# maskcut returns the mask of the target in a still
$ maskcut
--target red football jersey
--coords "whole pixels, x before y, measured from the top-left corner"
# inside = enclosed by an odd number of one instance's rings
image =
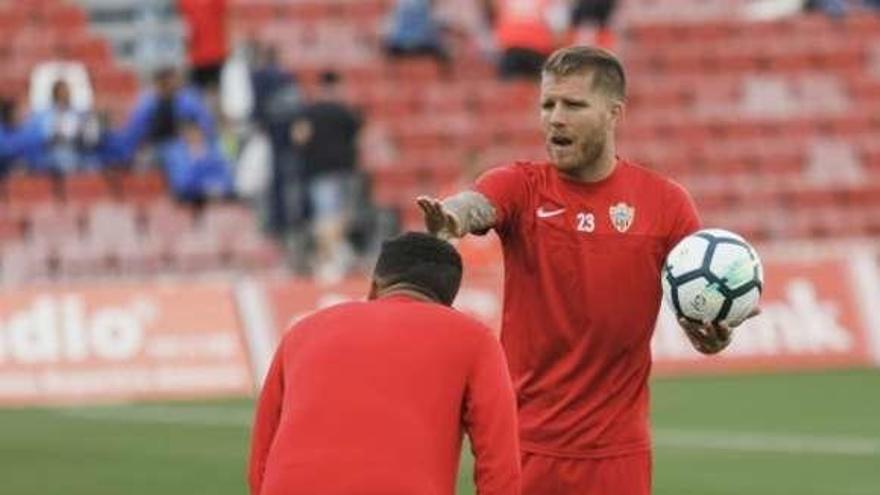
[[[227,0],[179,0],[178,7],[187,24],[188,31],[187,36],[188,54],[190,63],[196,66],[223,62],[227,54],[227,34],[226,30]]]
[[[468,432],[475,455],[475,479],[479,494],[519,495],[520,471],[514,394],[501,346],[490,330],[473,319],[439,304],[428,303],[406,296],[389,296],[375,301],[346,303],[319,311],[294,325],[278,348],[259,399],[253,432],[249,476],[252,495],[313,494],[450,495],[454,493],[463,430]]]
[[[580,457],[601,457],[648,450],[650,446],[648,415],[649,397],[647,382],[651,366],[650,342],[661,301],[661,269],[666,255],[679,240],[700,227],[695,207],[687,192],[674,182],[644,168],[620,160],[610,177],[595,183],[583,183],[564,177],[549,163],[519,163],[492,169],[479,178],[474,188],[489,199],[497,211],[496,231],[502,241],[505,269],[504,308],[501,335],[517,394],[522,450],[541,454]]]

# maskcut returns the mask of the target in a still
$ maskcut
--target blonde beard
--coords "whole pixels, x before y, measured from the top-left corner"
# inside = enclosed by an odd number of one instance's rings
[[[579,179],[583,178],[584,172],[593,171],[595,170],[606,149],[608,140],[604,138],[585,143],[581,146],[579,156],[575,163],[566,167],[560,167],[559,160],[552,156],[548,148],[548,153],[553,160],[558,170],[566,175]]]

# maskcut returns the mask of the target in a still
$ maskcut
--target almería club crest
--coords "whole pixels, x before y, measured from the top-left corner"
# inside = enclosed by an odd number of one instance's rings
[[[635,207],[629,205],[623,202],[619,202],[609,208],[609,212],[612,224],[616,230],[622,233],[626,232],[631,226],[634,220],[635,212]]]

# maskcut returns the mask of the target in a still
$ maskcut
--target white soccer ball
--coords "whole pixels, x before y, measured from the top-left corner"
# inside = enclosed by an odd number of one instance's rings
[[[723,323],[734,326],[742,322],[758,304],[763,288],[763,267],[755,249],[739,235],[722,229],[705,229],[688,236],[678,243],[668,254],[661,276],[664,296],[667,303],[679,316],[698,323]]]

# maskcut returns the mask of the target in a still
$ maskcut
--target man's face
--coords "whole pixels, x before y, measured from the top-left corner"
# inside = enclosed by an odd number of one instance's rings
[[[203,148],[204,140],[201,130],[197,124],[193,123],[186,123],[182,129],[182,138],[189,148],[194,151],[199,151]]]
[[[57,105],[63,107],[68,107],[70,104],[70,92],[69,88],[67,84],[60,81],[53,89],[53,102]]]
[[[156,82],[156,87],[157,91],[161,96],[168,97],[172,96],[177,90],[179,86],[178,76],[174,73],[166,73],[159,77]]]
[[[593,75],[590,71],[561,77],[546,74],[542,76],[541,89],[541,122],[548,154],[558,170],[574,176],[579,171],[590,168],[601,155],[612,135],[614,127],[622,109],[621,103],[614,100],[604,92],[593,88]]]

